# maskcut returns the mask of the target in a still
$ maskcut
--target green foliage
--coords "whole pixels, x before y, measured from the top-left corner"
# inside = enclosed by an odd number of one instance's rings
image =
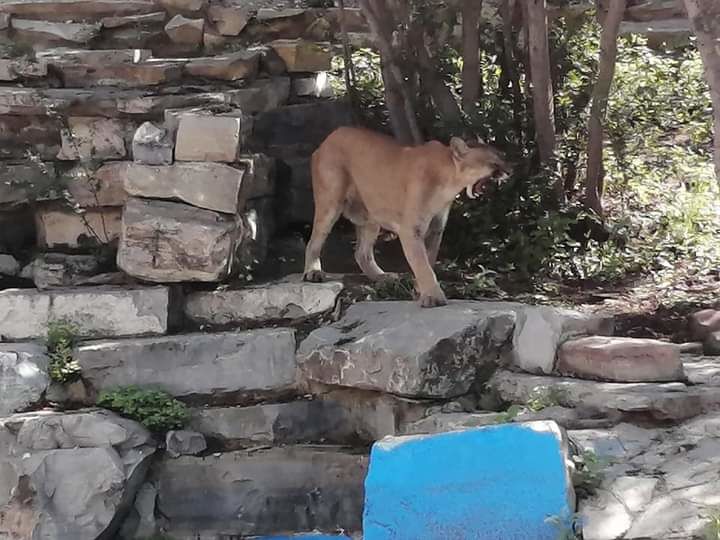
[[[129,386],[109,391],[102,392],[97,401],[98,405],[117,412],[123,416],[138,421],[151,431],[163,433],[169,430],[182,428],[189,420],[189,412],[186,406],[164,391],[142,388],[135,386]]]
[[[529,410],[534,412],[538,412],[549,407],[561,405],[566,400],[566,394],[562,389],[555,387],[539,386],[534,388],[533,388],[528,397],[526,405]]]
[[[397,276],[397,279],[385,279],[374,284],[372,290],[372,296],[374,300],[382,301],[385,300],[413,300],[415,297],[415,289],[414,282],[411,276],[407,275]]]
[[[49,322],[46,339],[46,345],[50,361],[49,364],[49,374],[52,380],[61,383],[65,383],[76,379],[79,375],[80,371],[80,367],[73,357],[73,349],[77,341],[78,328],[73,324],[64,320],[58,320]]]
[[[511,405],[506,411],[498,413],[495,419],[495,423],[500,424],[512,422],[522,411],[523,407],[519,405]]]
[[[709,520],[704,529],[704,540],[720,540],[720,511],[716,511],[708,516],[704,516]]]
[[[589,497],[599,488],[604,478],[604,470],[609,464],[609,460],[600,458],[591,450],[586,450],[580,455],[573,456],[573,460],[575,464],[575,470],[572,478],[573,484],[579,497]]]

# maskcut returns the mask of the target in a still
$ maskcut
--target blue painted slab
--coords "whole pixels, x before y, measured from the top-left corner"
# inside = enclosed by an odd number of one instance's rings
[[[373,446],[365,485],[364,540],[557,540],[558,527],[545,519],[552,516],[571,516],[574,498],[565,461],[566,451],[559,428],[554,422],[530,422],[523,424],[509,424],[434,435],[386,438]]]
[[[255,537],[254,540],[350,540],[349,537],[342,535],[330,535],[310,533],[306,534],[299,534],[287,536],[271,536]]]

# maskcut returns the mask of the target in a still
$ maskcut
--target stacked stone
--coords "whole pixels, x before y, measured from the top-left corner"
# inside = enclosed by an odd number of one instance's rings
[[[294,213],[285,194],[275,205],[273,193],[276,167],[270,157],[284,157],[257,143],[252,131],[254,117],[276,109],[281,118],[288,103],[307,102],[310,116],[325,117],[324,99],[332,95],[329,84],[317,85],[331,67],[332,42],[338,42],[339,16],[338,9],[272,10],[249,11],[242,3],[177,0],[105,0],[49,1],[13,0],[0,3],[0,38],[11,45],[0,49],[0,250],[0,275],[11,284],[30,278],[41,288],[92,283],[114,283],[122,279],[114,270],[113,257],[101,261],[67,256],[94,253],[100,246],[106,255],[117,248],[121,237],[123,208],[128,219],[158,204],[165,224],[187,217],[177,213],[181,207],[136,199],[178,200],[193,205],[179,197],[148,194],[147,182],[155,179],[148,167],[155,167],[165,183],[194,182],[195,195],[203,195],[196,179],[203,176],[207,188],[230,189],[227,182],[243,185],[237,204],[209,208],[200,204],[194,227],[202,226],[203,218],[215,220],[210,237],[227,236],[224,246],[200,256],[211,260],[207,274],[189,279],[214,281],[263,259],[276,222],[276,206],[292,209],[278,214],[282,224],[293,220],[282,217]],[[148,272],[137,269],[127,272],[152,281],[184,280],[182,269]],[[207,155],[192,147],[197,137],[228,133],[232,133]],[[358,10],[349,9],[346,16],[351,32],[368,31]],[[33,243],[42,254],[28,267],[27,254]],[[300,171],[305,196],[310,193],[309,169]],[[305,197],[303,216],[307,223],[312,217],[311,198]],[[318,141],[301,149],[305,166]],[[127,174],[136,179],[130,201],[125,187]],[[191,114],[226,118],[190,120]],[[233,200],[227,191],[214,195]],[[124,255],[129,270],[133,255]],[[323,136],[334,128],[330,119]],[[234,135],[234,124],[240,124],[240,134]],[[177,135],[179,146],[175,157],[174,141]],[[218,221],[211,211],[227,217]],[[212,177],[226,188],[212,185]]]

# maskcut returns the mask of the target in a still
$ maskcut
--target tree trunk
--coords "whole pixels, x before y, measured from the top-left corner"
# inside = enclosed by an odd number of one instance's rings
[[[375,42],[380,52],[383,67],[382,71],[385,85],[385,95],[394,135],[402,144],[415,145],[423,143],[423,138],[418,125],[414,101],[406,83],[406,78],[400,66],[401,51],[394,50],[394,44],[393,33],[397,25],[395,15],[383,0],[360,0],[360,4],[373,36]]]
[[[551,77],[546,6],[546,0],[525,0],[525,17],[528,33],[528,40],[530,71],[536,139],[540,158],[543,163],[547,163],[553,158],[555,150],[555,134],[553,92]]]
[[[464,0],[462,7],[462,30],[463,52],[462,87],[462,107],[466,114],[471,115],[475,112],[477,103],[481,96],[482,80],[479,61],[480,35],[480,20],[482,8],[482,0]]]
[[[714,130],[714,156],[716,179],[720,183],[720,3],[716,0],[684,0],[685,6],[693,29],[697,38],[698,47],[703,60],[705,75],[710,88],[710,92],[713,106]]]
[[[522,94],[518,70],[514,53],[515,48],[513,17],[515,5],[515,0],[502,0],[499,9],[502,20],[503,52],[503,69],[511,87],[513,106],[513,121],[517,134],[519,145],[524,145],[523,130],[523,123],[522,119],[524,115]]]
[[[585,205],[596,212],[600,216],[602,216],[603,156],[603,143],[604,139],[603,120],[606,114],[608,98],[614,76],[617,51],[617,40],[619,29],[626,7],[626,0],[609,0],[606,13],[598,14],[603,22],[598,77],[593,92],[589,123],[589,132],[587,174],[585,185]]]

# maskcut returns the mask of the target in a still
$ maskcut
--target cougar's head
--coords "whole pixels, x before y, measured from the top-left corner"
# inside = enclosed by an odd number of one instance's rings
[[[450,143],[450,147],[455,165],[457,177],[469,198],[474,199],[482,195],[493,182],[506,178],[511,171],[510,166],[496,149],[481,141],[471,146],[461,139],[453,137]]]

